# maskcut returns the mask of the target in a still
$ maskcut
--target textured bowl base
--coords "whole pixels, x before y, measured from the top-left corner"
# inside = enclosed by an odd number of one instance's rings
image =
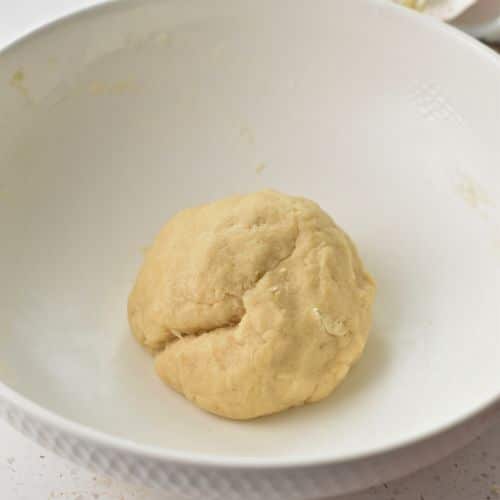
[[[31,418],[24,412],[8,404],[0,398],[0,410],[2,415],[12,427],[40,445],[73,462],[90,470],[103,473],[117,479],[142,485],[195,500],[271,500],[310,500],[331,497],[358,491],[380,483],[406,475],[425,465],[430,465],[465,445],[496,421],[500,413],[500,404],[495,405],[477,417],[447,432],[405,448],[353,463],[307,468],[277,469],[220,469],[209,467],[198,467],[164,462],[130,454],[79,439],[37,419]]]

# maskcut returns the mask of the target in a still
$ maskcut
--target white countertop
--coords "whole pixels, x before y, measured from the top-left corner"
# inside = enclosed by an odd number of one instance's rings
[[[140,487],[132,486],[80,468],[43,449],[9,428],[6,423],[0,422],[0,499],[5,500],[169,500],[176,499],[162,492],[156,492]],[[361,493],[339,498],[337,500],[493,500],[500,499],[500,415],[498,421],[492,428],[464,449],[439,463],[403,479],[378,486]]]
[[[0,500],[39,500],[50,499],[73,500],[166,500],[174,498],[160,492],[156,492],[122,483],[80,468],[39,447],[10,428],[7,424],[0,422]],[[376,487],[361,493],[342,498],[342,500],[494,500],[500,497],[500,415],[495,426],[463,450],[451,456],[440,463],[403,479]],[[79,7],[98,3],[98,0],[0,0],[0,46],[44,23]]]

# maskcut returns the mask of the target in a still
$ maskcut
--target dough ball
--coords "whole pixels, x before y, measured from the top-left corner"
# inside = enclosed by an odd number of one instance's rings
[[[371,324],[371,308],[375,292],[375,283],[365,270],[351,240],[317,204],[306,199],[288,196],[274,191],[264,191],[244,196],[236,196],[179,212],[162,229],[146,256],[128,303],[129,322],[136,339],[154,353],[156,372],[170,386],[200,407],[218,415],[235,419],[250,419],[323,399],[333,391],[363,351]]]

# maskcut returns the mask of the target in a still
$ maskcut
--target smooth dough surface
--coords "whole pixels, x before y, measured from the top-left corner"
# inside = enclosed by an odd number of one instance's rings
[[[316,203],[303,198],[293,197],[273,191],[261,191],[250,195],[229,197],[213,203],[181,211],[166,224],[149,250],[129,298],[128,313],[130,326],[137,340],[154,353],[156,372],[170,386],[200,407],[218,415],[235,419],[248,419],[281,411],[291,407],[321,400],[332,392],[363,352],[371,323],[371,309],[375,292],[375,283],[366,271],[351,240]]]

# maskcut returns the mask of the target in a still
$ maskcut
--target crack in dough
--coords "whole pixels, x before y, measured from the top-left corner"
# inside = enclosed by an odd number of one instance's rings
[[[226,328],[238,326],[241,321],[244,317],[246,312],[243,306],[243,314],[237,321],[216,327],[209,330],[205,330],[194,333],[183,332],[176,329],[166,330],[174,336],[174,338],[169,338],[156,350],[161,351],[165,349],[168,343],[174,342],[190,336],[199,336],[207,334]],[[273,268],[266,271],[258,278],[252,287],[243,293],[246,293],[254,288],[269,272],[273,271],[294,254],[296,246],[296,242],[293,248],[289,255],[284,258],[279,262]],[[200,305],[214,305],[218,303],[209,304],[192,301],[190,302]],[[273,287],[270,291],[274,293],[278,287]],[[242,300],[243,296],[239,297],[230,295]]]

